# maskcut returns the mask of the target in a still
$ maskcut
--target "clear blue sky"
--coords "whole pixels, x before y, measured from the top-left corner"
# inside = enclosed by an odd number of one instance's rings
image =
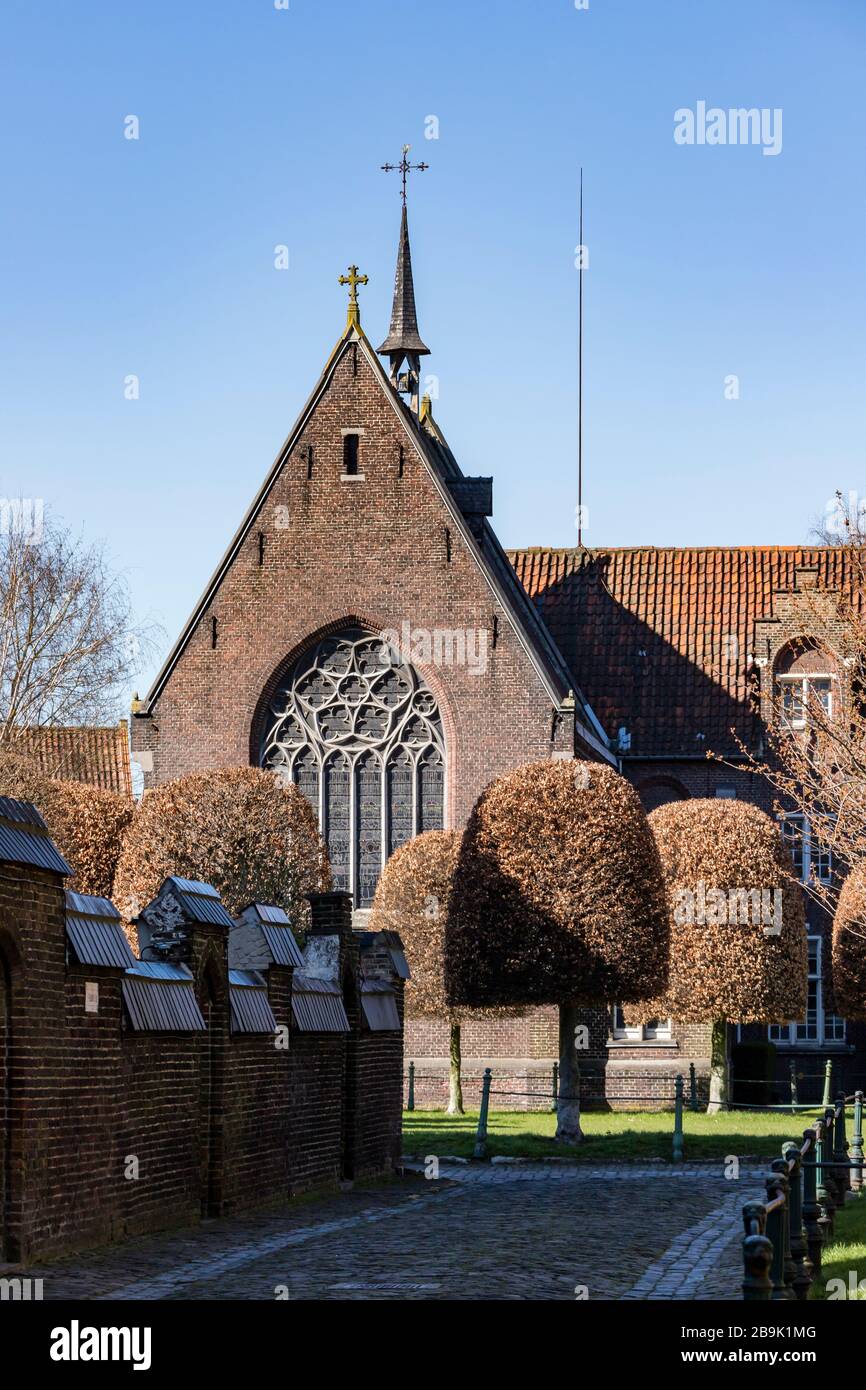
[[[38,496],[87,537],[106,537],[142,615],[159,619],[173,641],[306,397],[346,319],[337,275],[353,260],[371,277],[362,295],[364,328],[378,342],[386,331],[399,213],[397,177],[378,170],[407,141],[432,168],[413,179],[410,213],[420,323],[440,385],[437,414],[466,472],[494,474],[495,526],[506,545],[573,545],[576,460],[577,174],[584,165],[589,266],[585,283],[585,448],[588,545],[800,542],[836,487],[864,492],[865,6],[861,0],[592,0],[584,12],[570,0],[291,0],[288,12],[268,0],[95,0],[80,6],[7,0],[3,10],[0,403],[0,496]],[[771,158],[755,146],[678,146],[673,140],[675,110],[707,106],[782,108],[783,151]],[[290,270],[274,270],[274,245],[289,245]],[[126,375],[140,377],[140,400],[124,400]],[[725,400],[724,378],[739,376],[740,400]],[[140,118],[140,140],[124,139],[126,116]],[[439,118],[439,140],[423,138],[428,115]]]

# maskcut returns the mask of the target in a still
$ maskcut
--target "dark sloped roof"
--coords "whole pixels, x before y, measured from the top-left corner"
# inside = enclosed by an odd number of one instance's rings
[[[262,932],[275,964],[285,966],[293,966],[297,969],[301,969],[303,965],[303,958],[290,927],[286,926],[274,926],[262,925]]]
[[[400,1031],[400,1022],[395,993],[393,989],[385,981],[371,980],[362,982],[361,993],[362,1012],[367,1025],[371,1031]]]
[[[39,812],[31,803],[0,796],[0,861],[32,866],[52,871],[65,876],[72,876],[73,870],[56,848],[49,835],[46,825]]]
[[[283,908],[273,904],[254,903],[250,904],[261,921],[275,925],[290,925],[288,916]]]
[[[125,968],[136,965],[136,961],[122,927],[119,914],[109,899],[76,893],[66,890],[66,932],[69,945],[76,961],[81,965]]]
[[[231,929],[235,923],[221,902],[219,893],[212,885],[199,881],[190,880],[177,876],[173,876],[167,881],[173,888],[185,911],[196,921],[226,926]]]
[[[277,1024],[268,1000],[264,977],[256,971],[232,969],[228,972],[231,1028],[232,1033],[271,1034],[275,1032]]]
[[[136,1031],[164,1031],[181,1032],[206,1031],[206,1025],[196,1000],[191,972],[183,965],[139,961],[125,973],[122,986],[123,998],[132,1028]]]
[[[851,580],[843,547],[759,547],[684,549],[641,547],[597,551],[533,548],[508,553],[516,573],[579,679],[584,693],[611,739],[624,727],[631,736],[630,755],[703,755],[707,751],[736,753],[736,737],[754,747],[760,734],[760,720],[750,701],[751,667],[756,621],[773,616],[773,593],[795,590],[795,570],[816,568],[820,588],[845,592]]]
[[[132,798],[132,783],[128,726],[125,720],[113,726],[48,727],[30,730],[23,734],[11,747],[30,759],[42,774],[52,778],[80,781],[111,791],[128,798]]]
[[[299,1031],[320,1032],[349,1032],[349,1025],[339,987],[335,982],[322,980],[296,972],[293,979],[292,1002],[293,1021]]]

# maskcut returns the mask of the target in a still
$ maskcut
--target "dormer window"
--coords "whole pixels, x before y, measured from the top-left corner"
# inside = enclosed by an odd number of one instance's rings
[[[791,729],[804,729],[808,722],[810,709],[820,708],[828,719],[833,715],[832,675],[812,675],[801,677],[797,675],[779,675],[777,679],[778,693],[783,724]]]
[[[830,719],[834,716],[836,692],[833,660],[815,644],[804,638],[786,648],[775,664],[775,694],[778,705],[780,722],[785,729],[803,731],[814,717]]]

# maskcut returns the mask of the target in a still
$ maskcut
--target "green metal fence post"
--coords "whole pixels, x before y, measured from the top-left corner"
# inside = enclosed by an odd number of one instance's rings
[[[742,1287],[744,1301],[769,1301],[772,1295],[773,1285],[769,1274],[773,1255],[773,1245],[764,1233],[766,1225],[766,1209],[762,1203],[750,1202],[743,1206],[743,1216],[745,1231],[742,1248],[743,1252],[744,1274]]]
[[[475,1143],[473,1153],[473,1160],[484,1160],[487,1156],[487,1131],[490,1093],[492,1076],[491,1068],[487,1067],[483,1073],[482,1095]]]
[[[414,1111],[415,1107],[415,1064],[410,1060],[408,1068],[408,1088],[407,1111]]]
[[[817,1135],[816,1150],[816,1165],[817,1199],[820,1210],[818,1221],[822,1236],[822,1245],[828,1244],[833,1235],[833,1220],[834,1206],[832,1194],[828,1185],[829,1168],[826,1161],[828,1142],[826,1120],[822,1120],[815,1125]]]
[[[795,1295],[788,1278],[789,1244],[787,1232],[788,1224],[788,1199],[789,1185],[787,1176],[774,1170],[766,1179],[768,1208],[780,1195],[782,1199],[780,1204],[767,1212],[766,1234],[772,1244],[773,1252],[770,1272],[773,1286],[772,1301],[794,1301]]]
[[[796,1113],[798,1101],[797,1080],[797,1070],[795,1060],[790,1060],[790,1079],[791,1105],[792,1113]]]
[[[694,1061],[689,1064],[689,1076],[690,1088],[689,1103],[690,1109],[694,1112],[698,1112],[698,1101],[697,1086],[696,1067]]]
[[[683,1124],[683,1105],[684,1087],[682,1074],[677,1074],[675,1081],[675,1114],[672,1153],[673,1162],[677,1163],[683,1161],[684,1149]]]
[[[817,1197],[817,1136],[815,1128],[807,1128],[803,1135],[804,1143],[808,1145],[805,1161],[802,1168],[803,1177],[802,1216],[806,1237],[808,1256],[811,1265],[813,1278],[820,1272],[823,1240],[823,1232],[819,1222],[821,1210]]]
[[[823,1157],[824,1171],[824,1186],[829,1194],[834,1220],[835,1210],[841,1203],[842,1195],[839,1189],[835,1164],[835,1108],[831,1106],[825,1109],[825,1141]]]
[[[800,1301],[806,1301],[812,1281],[812,1267],[808,1257],[806,1235],[803,1222],[802,1200],[803,1196],[803,1181],[800,1146],[791,1142],[782,1146],[783,1159],[789,1170],[790,1186],[790,1249],[794,1267],[793,1286],[796,1298]]]
[[[863,1091],[859,1090],[855,1093],[853,1115],[853,1128],[851,1154],[851,1159],[854,1166],[851,1171],[851,1187],[853,1191],[860,1191],[863,1186],[863,1162],[864,1158],[863,1137]]]
[[[785,1183],[784,1195],[785,1199],[783,1210],[782,1233],[784,1256],[784,1282],[787,1293],[786,1297],[796,1299],[795,1282],[797,1269],[792,1250],[792,1225],[794,1180],[785,1158],[780,1158],[771,1163],[771,1170],[779,1176]]]
[[[831,1099],[832,1075],[832,1059],[828,1059],[825,1065],[824,1088],[821,1105],[825,1108],[830,1105]]]
[[[846,1110],[846,1101],[844,1092],[838,1097],[835,1114],[834,1147],[835,1173],[838,1186],[840,1190],[840,1201],[844,1204],[847,1193],[850,1189],[850,1169],[848,1161],[849,1146],[847,1141]]]
[[[558,1102],[559,1068],[558,1062],[554,1062],[552,1070],[552,1100],[551,1111],[556,1114]]]

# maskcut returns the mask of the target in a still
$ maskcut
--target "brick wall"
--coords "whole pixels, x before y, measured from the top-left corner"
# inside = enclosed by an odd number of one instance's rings
[[[121,996],[122,970],[67,964],[63,877],[45,870],[0,862],[0,1157],[0,1258],[25,1262],[50,1255],[287,1199],[294,1191],[335,1184],[342,1176],[389,1173],[400,1148],[402,1033],[372,1033],[361,1027],[355,1003],[359,945],[349,925],[342,942],[350,1034],[289,1032],[289,1047],[278,1047],[275,1034],[230,1034],[225,928],[199,923],[193,935],[191,961],[198,1001],[209,1027],[206,1032],[135,1032],[126,1024]],[[268,971],[268,997],[278,1026],[290,1024],[292,972],[290,968]],[[85,1009],[87,986],[98,985],[98,1011]],[[342,927],[351,922],[350,899],[342,897]],[[335,923],[325,910],[317,928],[327,934]]]

